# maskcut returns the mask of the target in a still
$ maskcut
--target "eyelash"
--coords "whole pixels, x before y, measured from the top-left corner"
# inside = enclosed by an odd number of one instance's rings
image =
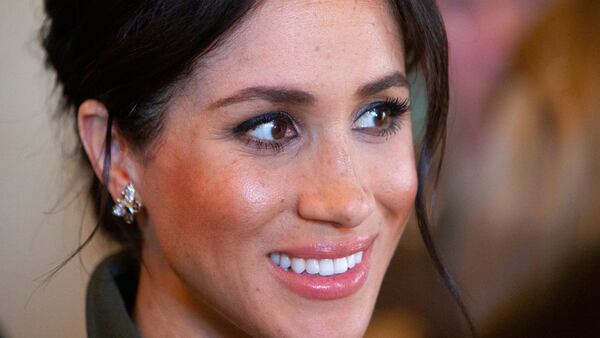
[[[242,135],[247,132],[254,129],[263,124],[278,120],[289,120],[293,126],[297,125],[296,121],[286,112],[280,111],[271,112],[248,119],[237,126],[232,130],[234,134],[243,139],[247,145],[259,150],[268,150],[277,153],[283,150],[285,144],[274,142],[266,142],[248,137],[244,138]]]
[[[391,123],[389,127],[380,131],[374,135],[378,137],[385,137],[387,142],[388,139],[399,131],[401,126],[398,120],[399,116],[400,117],[410,109],[410,105],[408,97],[402,100],[398,98],[388,98],[382,102],[376,102],[370,105],[361,112],[353,122],[355,122],[367,112],[372,109],[386,107],[390,109],[391,113],[390,117],[392,118]]]
[[[252,139],[247,139],[245,144],[253,147],[258,150],[264,150],[271,151],[275,153],[278,153],[282,151],[285,146],[285,144],[278,143],[274,142],[268,142]]]
[[[233,134],[241,139],[249,146],[261,151],[263,150],[270,151],[274,153],[280,153],[290,141],[283,143],[262,141],[258,139],[249,137],[243,137],[244,134],[258,127],[263,124],[279,120],[287,120],[295,129],[296,134],[292,139],[297,137],[297,123],[295,119],[291,117],[289,113],[280,111],[266,113],[249,119],[232,129]],[[360,119],[367,112],[374,109],[388,108],[391,113],[390,115],[391,119],[390,126],[371,135],[378,137],[385,137],[386,141],[392,136],[398,132],[400,128],[400,123],[396,120],[410,109],[410,106],[408,98],[401,100],[398,98],[388,98],[384,101],[375,102],[362,109],[353,122],[354,123]],[[360,128],[356,130],[363,130],[369,128]]]

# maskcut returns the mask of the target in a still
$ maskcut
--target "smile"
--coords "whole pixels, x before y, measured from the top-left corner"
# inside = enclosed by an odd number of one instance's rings
[[[272,253],[269,255],[272,262],[285,271],[291,271],[297,274],[307,273],[311,275],[330,276],[344,273],[353,268],[362,262],[363,254],[363,250],[344,257],[329,259],[306,258],[292,257],[278,252]]]
[[[375,236],[369,236],[343,242],[334,242],[318,243],[304,247],[282,249],[269,253],[267,258],[271,267],[271,271],[275,278],[289,290],[304,298],[318,300],[332,300],[350,296],[360,290],[362,286],[366,283],[370,264],[370,257]]]

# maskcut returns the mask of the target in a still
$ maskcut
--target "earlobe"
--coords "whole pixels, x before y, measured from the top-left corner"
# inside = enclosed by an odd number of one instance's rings
[[[90,99],[82,103],[79,107],[77,116],[78,130],[80,139],[83,145],[89,161],[96,175],[107,187],[113,198],[120,196],[121,192],[131,179],[128,171],[124,165],[127,149],[123,139],[115,130],[114,126],[109,124],[109,113],[105,105],[101,101]],[[104,182],[103,176],[107,130],[111,127],[111,154],[110,163],[109,182]]]

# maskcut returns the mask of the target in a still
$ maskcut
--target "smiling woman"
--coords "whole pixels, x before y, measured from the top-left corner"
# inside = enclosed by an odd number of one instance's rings
[[[361,336],[367,327],[381,282],[414,204],[424,238],[440,271],[451,284],[433,249],[428,231],[423,192],[431,159],[444,140],[447,102],[446,36],[434,1],[351,2],[347,1],[248,1],[111,1],[80,3],[46,0],[48,20],[42,32],[49,67],[55,68],[67,111],[75,111],[80,140],[95,174],[92,189],[99,217],[98,227],[123,244],[127,253],[111,257],[95,270],[88,291],[88,332],[90,336],[231,336],[245,334],[256,336]],[[417,173],[412,138],[407,70],[423,73],[429,94],[427,123]]]

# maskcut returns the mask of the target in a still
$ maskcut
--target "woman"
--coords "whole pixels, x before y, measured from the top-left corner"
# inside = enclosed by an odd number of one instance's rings
[[[107,260],[94,272],[88,291],[88,332],[90,336],[232,336],[246,334],[257,336],[361,336],[367,326],[384,273],[414,204],[430,251],[434,253],[427,229],[423,191],[430,161],[444,137],[447,100],[446,39],[434,1],[357,2],[339,1],[294,2],[184,1],[109,1],[105,2],[45,1],[49,19],[43,32],[48,65],[56,70],[67,111],[74,111],[81,142],[95,175],[91,190],[98,208],[99,226],[128,249],[127,257],[138,257],[139,264],[121,255]],[[413,152],[407,71],[421,70],[429,89],[429,109],[417,174]]]

